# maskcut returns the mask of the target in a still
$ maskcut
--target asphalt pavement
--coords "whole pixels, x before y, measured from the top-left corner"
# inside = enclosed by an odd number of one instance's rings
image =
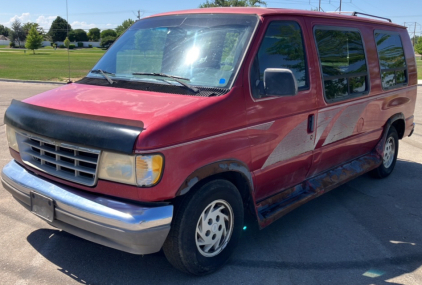
[[[422,87],[419,87],[417,105],[415,113],[416,130],[412,137],[400,140],[400,149],[396,168],[391,176],[382,180],[373,179],[368,175],[364,175],[308,203],[261,231],[253,224],[248,225],[232,258],[226,266],[216,273],[203,277],[192,277],[179,272],[170,265],[162,252],[143,256],[132,255],[89,242],[51,227],[27,211],[0,185],[0,284],[197,284],[393,284],[422,284]],[[6,142],[3,115],[12,98],[20,100],[49,89],[57,88],[58,85],[0,82],[0,169],[11,159]]]

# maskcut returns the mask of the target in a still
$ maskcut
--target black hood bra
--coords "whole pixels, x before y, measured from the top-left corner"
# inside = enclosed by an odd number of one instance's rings
[[[71,143],[93,148],[115,152],[128,154],[132,154],[138,135],[144,130],[142,121],[137,121],[89,115],[51,109],[13,100],[11,104],[6,111],[4,121],[7,125],[26,132],[33,134],[67,143]]]

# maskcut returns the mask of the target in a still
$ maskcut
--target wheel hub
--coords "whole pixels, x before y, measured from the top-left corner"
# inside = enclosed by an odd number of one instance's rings
[[[234,217],[232,208],[225,200],[215,200],[207,206],[200,216],[196,228],[195,239],[198,250],[204,257],[212,257],[217,255],[225,248],[229,241],[233,230],[233,223]]]
[[[389,168],[391,165],[394,159],[395,153],[395,142],[393,137],[389,137],[386,142],[385,145],[384,149],[383,164],[385,168]]]
[[[212,231],[215,233],[219,232],[218,231],[218,226],[215,222],[212,227]]]

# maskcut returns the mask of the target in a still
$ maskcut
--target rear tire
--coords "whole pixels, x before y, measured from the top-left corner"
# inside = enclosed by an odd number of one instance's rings
[[[391,174],[394,169],[396,163],[398,152],[399,143],[398,138],[398,134],[394,126],[391,126],[387,134],[384,149],[384,154],[382,164],[377,168],[370,172],[372,176],[379,179],[387,177]]]
[[[227,262],[238,242],[243,226],[244,212],[242,198],[236,187],[228,181],[224,180],[214,180],[205,184],[196,191],[189,193],[176,209],[170,232],[163,246],[164,253],[169,262],[175,267],[181,271],[195,275],[204,275],[214,272]]]

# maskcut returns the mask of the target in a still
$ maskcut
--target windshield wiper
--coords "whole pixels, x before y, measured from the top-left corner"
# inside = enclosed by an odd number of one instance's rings
[[[183,82],[180,80],[179,79],[190,81],[188,78],[185,78],[177,76],[169,75],[161,73],[154,73],[140,72],[131,73],[134,75],[147,75],[163,77],[171,78],[183,86],[196,93],[200,92],[199,91],[199,89],[193,86]]]
[[[102,74],[105,79],[110,83],[111,86],[114,82],[107,74],[114,75],[113,73],[106,71],[104,71],[100,69],[95,69],[97,70],[92,70],[89,72],[93,73]]]

